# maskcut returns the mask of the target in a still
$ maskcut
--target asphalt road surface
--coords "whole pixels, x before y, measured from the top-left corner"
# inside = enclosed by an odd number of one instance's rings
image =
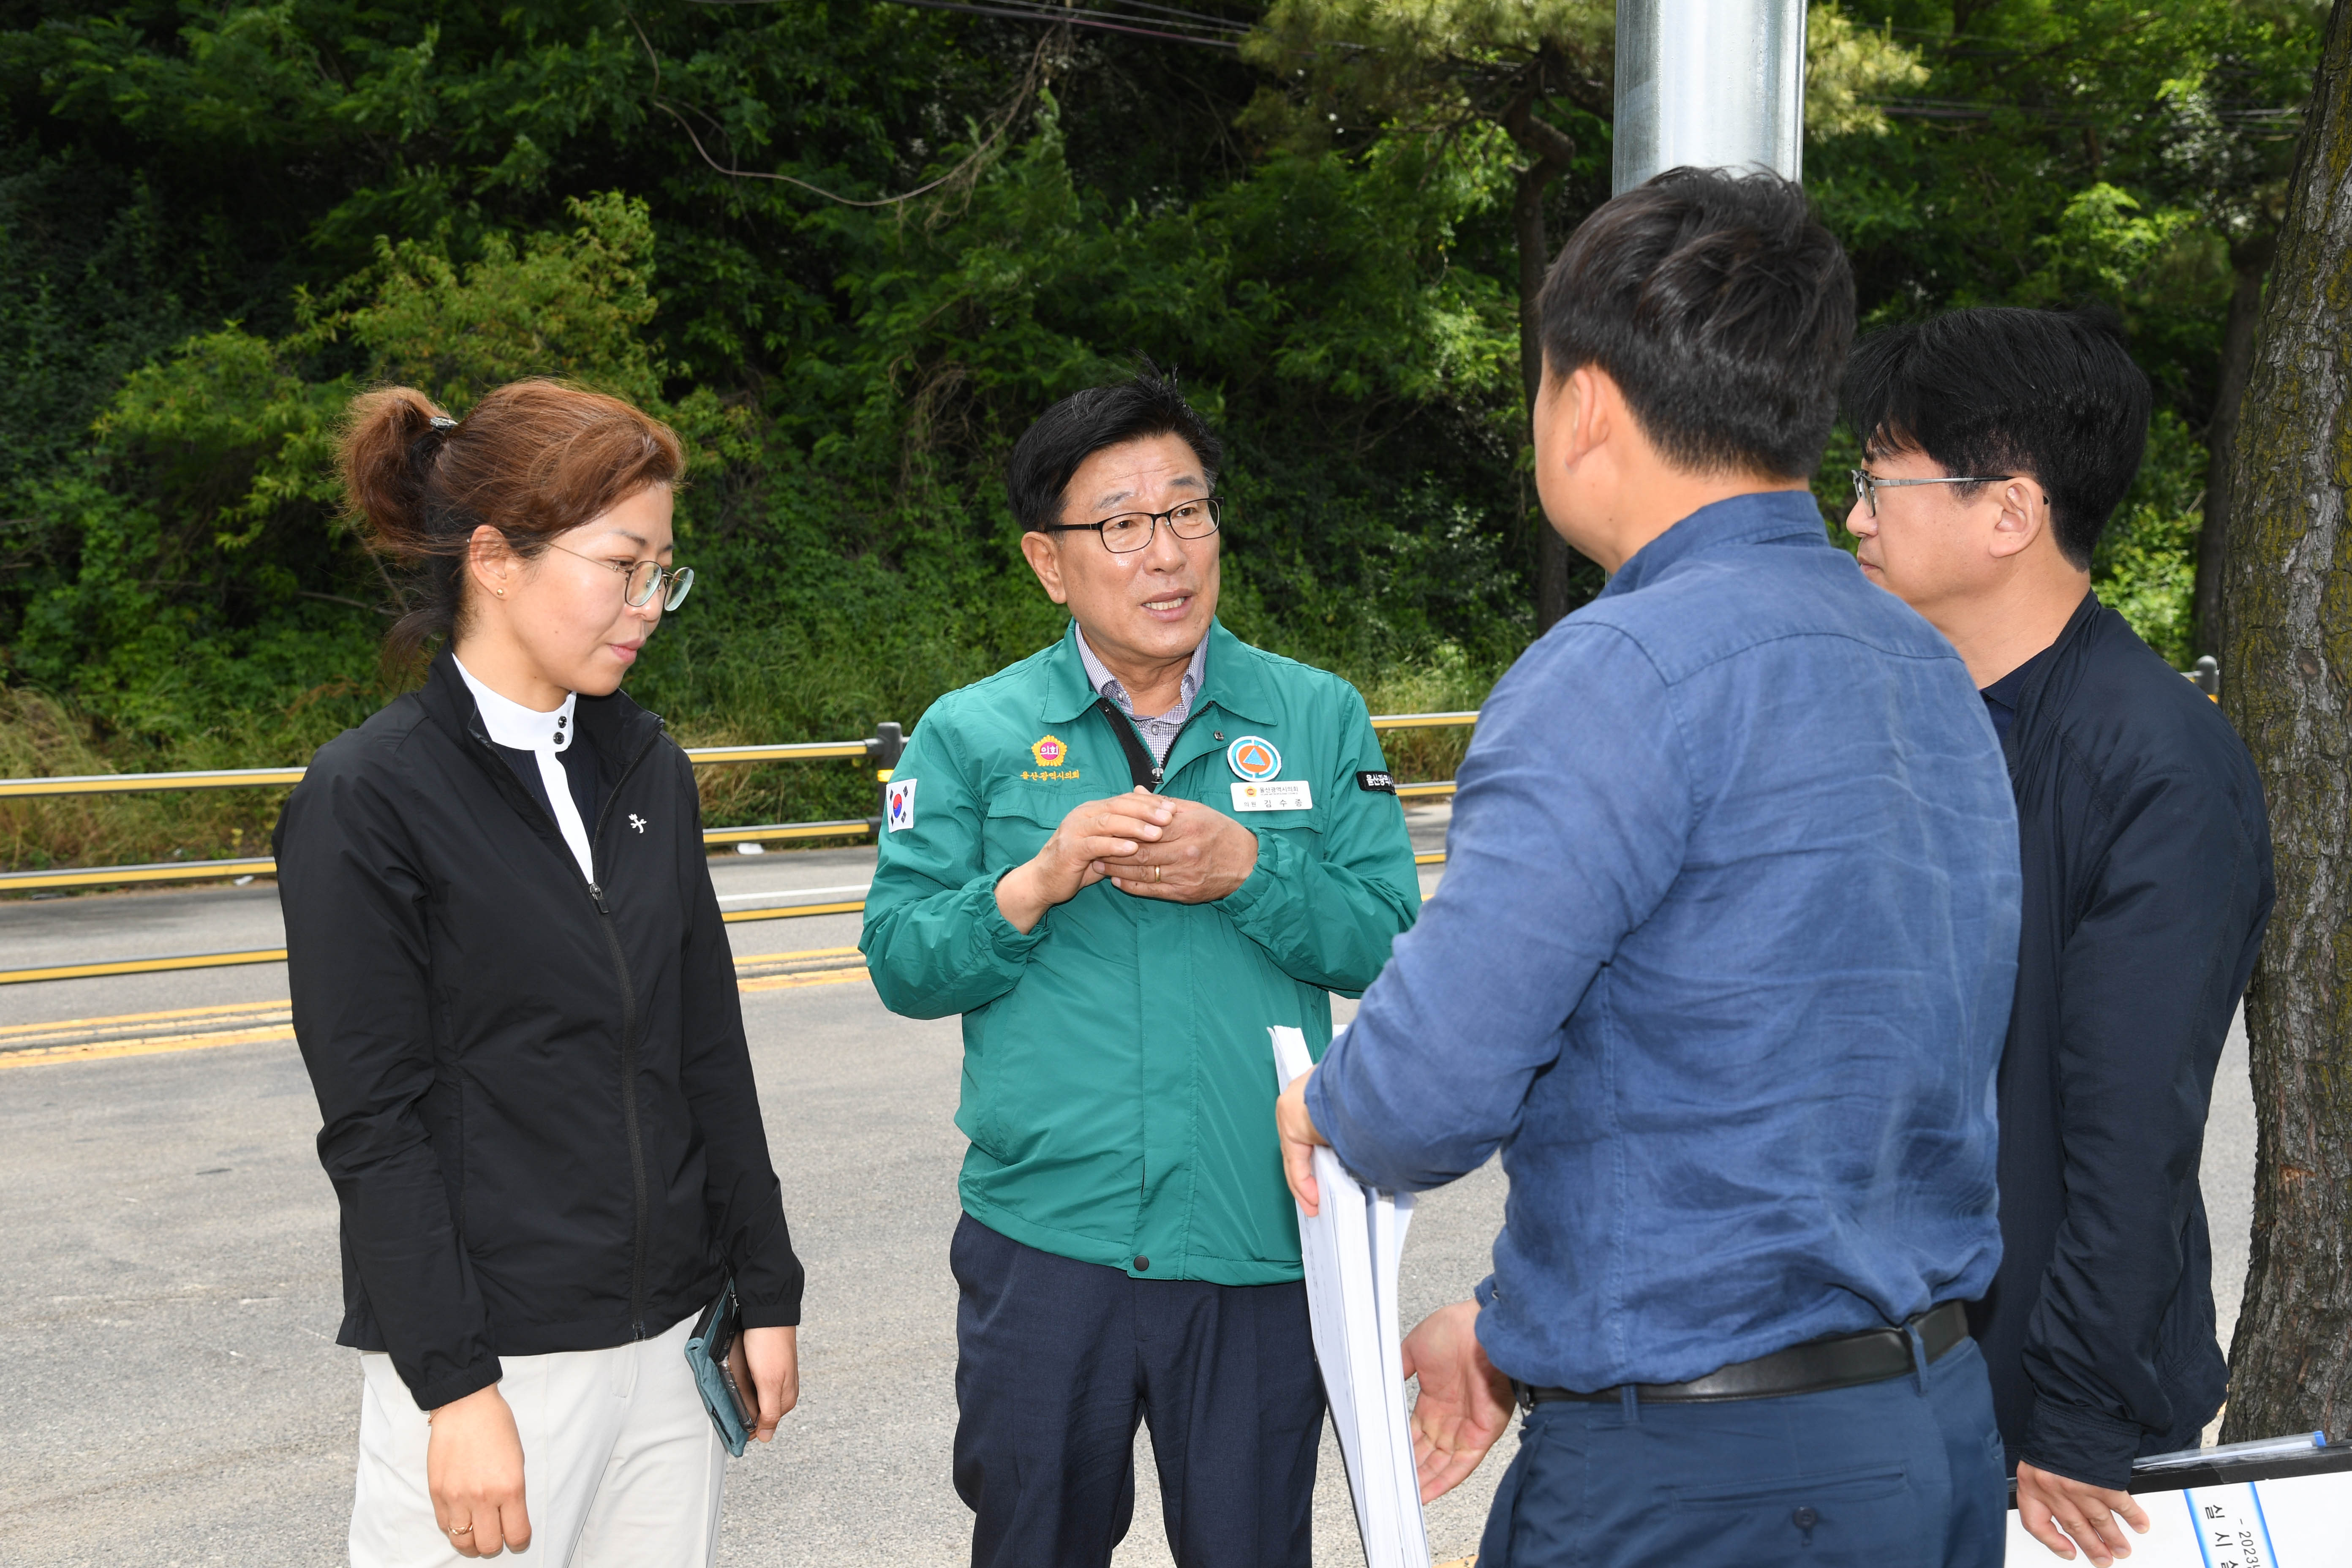
[[[0,1564],[58,1565],[329,1564],[343,1561],[360,1389],[354,1353],[331,1344],[341,1299],[333,1200],[311,1149],[319,1121],[305,1074],[283,1027],[284,969],[275,964],[0,987]],[[720,1563],[732,1566],[964,1562],[970,1518],[950,1488],[954,1289],[945,1267],[962,1143],[952,1124],[960,1055],[955,1021],[915,1023],[886,1014],[856,967],[854,915],[741,923],[730,928],[747,975],[743,1003],[774,1154],[810,1281],[803,1338],[803,1400],[775,1442],[730,1467]],[[0,904],[0,967],[279,945],[275,890],[266,886]],[[1485,1272],[1504,1186],[1493,1165],[1423,1200],[1411,1232],[1400,1290],[1406,1321],[1460,1295]],[[2242,1036],[2232,1036],[2205,1161],[2225,1343],[2243,1273],[2253,1146]],[[857,898],[871,868],[870,849],[721,859],[714,868],[728,908]],[[1500,1449],[1471,1481],[1428,1510],[1438,1559],[1469,1554],[1507,1453]],[[1326,1563],[1360,1562],[1337,1453],[1327,1435],[1317,1502],[1316,1551]],[[1139,1507],[1118,1564],[1167,1564],[1146,1438],[1139,1447]],[[1443,833],[1443,809],[1413,814],[1426,847]],[[190,1038],[259,1037],[190,1048]]]

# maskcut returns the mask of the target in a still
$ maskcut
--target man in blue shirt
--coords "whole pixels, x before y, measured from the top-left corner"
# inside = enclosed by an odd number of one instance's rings
[[[1501,1434],[1515,1394],[1527,1419],[1481,1545],[1480,1568],[1544,1564],[1998,1563],[2004,1481],[1986,1373],[1960,1305],[1984,1293],[1998,1261],[1993,1085],[2016,968],[2020,887],[2014,809],[1993,731],[1967,668],[1945,640],[1831,545],[1805,480],[1828,436],[1855,309],[1845,257],[1786,181],[1677,170],[1598,209],[1563,248],[1539,300],[1546,370],[1534,416],[1538,488],[1552,526],[1613,575],[1601,595],[1549,632],[1496,687],[1460,773],[1445,882],[1318,1069],[1289,1086],[1277,1110],[1294,1192],[1312,1205],[1311,1142],[1379,1185],[1417,1190],[1458,1178],[1500,1148],[1511,1187],[1492,1277],[1415,1329],[1404,1347],[1424,1496],[1458,1483]]]

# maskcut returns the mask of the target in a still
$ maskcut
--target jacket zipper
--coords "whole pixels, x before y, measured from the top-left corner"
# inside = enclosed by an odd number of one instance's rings
[[[645,1317],[645,1274],[650,1226],[650,1210],[638,1110],[636,1080],[638,1050],[634,985],[612,912],[600,886],[589,879],[588,889],[599,913],[619,984],[623,1007],[622,1050],[623,1110],[630,1159],[635,1205],[631,1290],[631,1327],[635,1339],[646,1338]],[[628,778],[662,733],[659,724],[632,755],[608,794],[591,839],[593,867],[604,827]]]
[[[1202,708],[1196,707],[1188,715],[1152,769],[1152,793],[1159,794],[1160,785],[1165,782],[1165,759],[1173,755],[1184,733],[1199,717]],[[1150,753],[1149,743],[1143,740],[1130,715],[1118,710],[1114,703],[1106,717],[1115,722],[1126,724],[1128,733],[1146,755]],[[1148,1159],[1139,1160],[1139,1206],[1148,1204],[1149,1182]]]
[[[1171,737],[1168,747],[1152,767],[1152,793],[1160,794],[1160,786],[1164,781],[1166,757],[1172,756],[1183,735],[1199,717],[1201,710],[1197,708],[1189,713],[1176,733]],[[1127,731],[1145,756],[1150,753],[1149,742],[1144,740],[1131,717],[1113,706],[1105,717],[1127,726]]]
[[[561,857],[584,887],[596,910],[619,984],[622,1005],[621,1058],[622,1106],[633,1181],[634,1215],[630,1305],[631,1334],[639,1341],[646,1338],[644,1284],[650,1225],[650,1213],[635,1085],[638,1047],[633,980],[610,906],[599,883],[583,874],[567,848]],[[591,837],[592,868],[604,830],[625,784],[664,731],[657,719],[653,731],[628,759],[608,794]],[[502,757],[492,752],[500,773],[512,776]],[[492,743],[481,737],[486,749]]]

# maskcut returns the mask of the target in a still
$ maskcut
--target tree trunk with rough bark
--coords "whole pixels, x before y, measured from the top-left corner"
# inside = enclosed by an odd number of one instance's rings
[[[2224,705],[2258,763],[2272,819],[2278,897],[2246,1005],[2258,1131],[2254,1226],[2247,1291],[2234,1338],[2226,1439],[2352,1426],[2352,534],[2345,504],[2352,481],[2352,5],[2337,0],[2330,17],[2232,451],[2233,494],[2223,567]]]
[[[2276,248],[2276,232],[2267,230],[2233,244],[2229,251],[2235,284],[2225,321],[2215,404],[2208,431],[2209,469],[2199,543],[2193,609],[2197,652],[2217,651],[2226,640],[2222,618],[2222,589],[2231,494],[2231,455],[2253,355],[2254,335],[2266,277]]]
[[[1518,267],[1521,364],[1527,412],[1530,424],[1543,370],[1538,300],[1550,259],[1543,207],[1550,185],[1571,166],[1575,150],[1572,139],[1533,114],[1533,91],[1516,98],[1501,117],[1502,125],[1530,161],[1516,180],[1513,216]],[[1547,522],[1538,522],[1537,533],[1537,602],[1538,636],[1569,613],[1573,563],[1569,546]]]

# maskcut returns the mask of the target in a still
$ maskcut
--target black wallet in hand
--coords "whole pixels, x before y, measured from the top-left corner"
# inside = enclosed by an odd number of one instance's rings
[[[740,1312],[731,1278],[701,1316],[688,1340],[685,1352],[708,1414],[730,1456],[740,1457],[757,1423],[758,1407],[741,1338]]]

